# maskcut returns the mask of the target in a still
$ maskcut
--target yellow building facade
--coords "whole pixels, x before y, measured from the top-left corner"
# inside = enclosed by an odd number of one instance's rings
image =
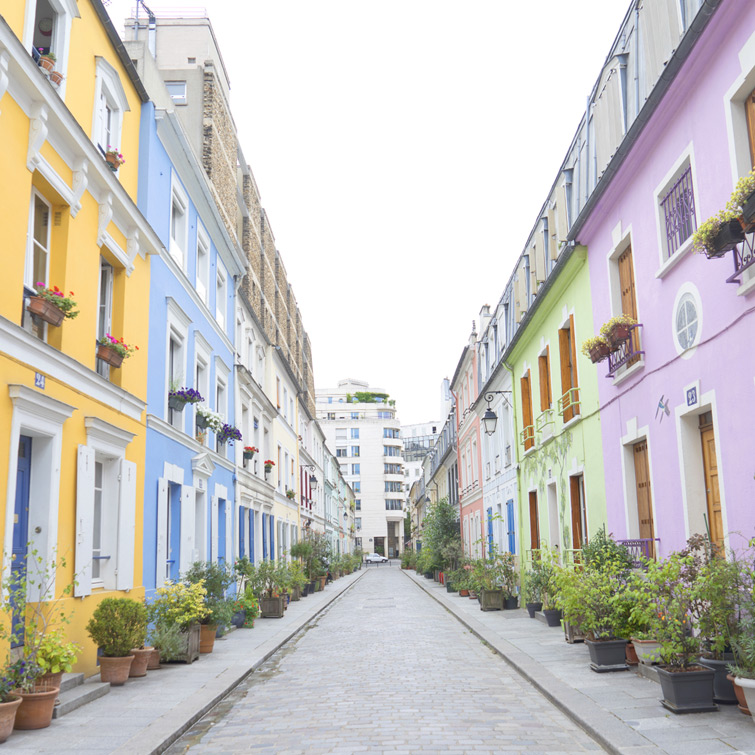
[[[13,569],[35,570],[38,564],[58,563],[51,593],[58,597],[73,583],[73,595],[60,604],[72,619],[65,632],[83,647],[75,670],[91,674],[96,671],[96,648],[83,629],[100,599],[110,595],[142,599],[142,526],[150,255],[159,251],[160,241],[136,208],[141,107],[147,96],[99,0],[7,0],[0,21],[0,220],[3,273],[0,279],[0,458],[10,461],[0,466],[0,529],[4,577]],[[74,300],[79,314],[56,325],[31,312],[40,283]],[[108,334],[137,348],[117,368],[98,357],[98,340]],[[126,160],[114,171],[104,157],[110,146],[117,149]],[[56,56],[48,72],[40,52]],[[29,600],[40,598],[31,590]]]

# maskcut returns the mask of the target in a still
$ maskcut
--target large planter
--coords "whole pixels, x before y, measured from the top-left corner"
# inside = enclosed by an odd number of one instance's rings
[[[591,362],[596,364],[605,360],[611,352],[611,348],[609,344],[604,342],[605,343],[600,343],[589,349]]]
[[[156,648],[151,648],[151,654],[147,666],[147,670],[155,670],[160,669],[160,651]]]
[[[36,679],[34,687],[35,691],[47,691],[56,688],[60,688],[62,681],[63,671],[53,673],[51,672],[44,674]]]
[[[518,609],[519,606],[518,601],[518,596],[509,596],[504,598],[504,606],[503,606],[505,610],[511,610]]]
[[[260,600],[260,605],[261,617],[266,618],[282,618],[284,614],[283,598],[279,597],[262,597]]]
[[[113,686],[119,686],[125,684],[126,680],[128,679],[131,665],[134,659],[133,655],[121,657],[109,657],[103,656],[99,657],[101,682],[108,682]]]
[[[424,573],[424,577],[427,579],[433,579],[433,575],[434,576],[432,571],[429,571]]]
[[[744,234],[740,221],[735,219],[721,224],[718,231],[711,241],[709,246],[705,248],[705,253],[708,258],[717,258],[734,249],[736,245],[744,240]]]
[[[212,652],[216,638],[216,634],[218,627],[216,624],[200,624],[200,635],[199,650],[200,654],[208,654]]]
[[[29,730],[45,728],[51,724],[55,704],[60,688],[53,688],[43,691],[26,692],[18,691],[14,693],[19,695],[21,702],[16,711],[13,728],[19,730]]]
[[[242,628],[246,621],[246,611],[243,609],[234,613],[231,619],[231,625],[237,628]]]
[[[503,610],[504,596],[502,590],[494,590],[482,589],[480,592],[480,607],[482,611]]]
[[[626,647],[626,661],[629,666],[639,666],[639,659],[633,643],[632,641],[628,641]]]
[[[327,575],[321,575],[319,578],[320,585],[320,589],[321,591],[325,589]]]
[[[593,671],[598,673],[629,670],[626,661],[626,639],[616,639],[596,641],[586,639],[585,642],[589,651],[591,662],[590,666]]]
[[[537,612],[541,611],[543,606],[542,602],[530,602],[525,605],[527,612],[528,610],[529,617],[534,619]]]
[[[183,399],[178,396],[174,395],[169,395],[168,404],[169,408],[179,412],[183,411],[184,408],[187,402]]]
[[[16,696],[16,698],[8,702],[0,703],[0,743],[5,742],[12,732],[18,707],[22,704],[22,700],[20,696]]]
[[[578,625],[564,620],[563,625],[566,643],[572,644],[576,642],[583,642],[586,640],[586,636]]]
[[[447,580],[446,583],[446,589],[448,593],[450,593],[457,592],[457,588],[455,587],[451,581]]]
[[[48,57],[42,56],[39,60],[39,66],[49,73],[53,71],[55,66],[55,61]]]
[[[632,643],[636,653],[640,662],[646,665],[654,665],[661,661],[659,653],[660,643],[654,640],[632,638]]]
[[[714,679],[713,683],[714,693],[713,698],[716,703],[728,705],[733,705],[737,703],[736,695],[733,683],[727,678],[728,674],[727,665],[733,662],[733,658],[726,660],[719,660],[700,657],[700,664],[714,671]]]
[[[199,623],[194,623],[189,628],[181,630],[181,634],[184,644],[182,650],[179,655],[172,659],[173,661],[190,663],[199,658],[200,651],[199,650],[201,629]]]
[[[664,707],[675,713],[712,712],[719,708],[713,701],[713,685],[714,671],[701,667],[694,667],[688,671],[669,671],[665,668],[658,666],[657,671],[664,697],[661,702]]]
[[[462,597],[469,597],[469,590],[465,588],[461,588],[459,591],[459,596]]]
[[[609,343],[612,350],[616,350],[624,341],[628,340],[631,334],[631,330],[632,326],[624,323],[620,323],[615,326],[608,336]]]
[[[754,680],[748,680],[728,675],[729,680],[733,682],[735,693],[737,698],[739,710],[746,715],[751,715],[747,698],[745,694],[745,689],[741,684],[742,681],[748,681],[752,682]]]
[[[301,588],[297,586],[292,588],[291,597],[290,595],[290,600],[295,601],[299,601],[301,598]]]
[[[65,318],[65,312],[48,300],[38,296],[31,296],[26,310],[51,325],[59,327]]]
[[[97,343],[97,357],[103,361],[116,368],[120,367],[123,361],[124,356],[111,347],[105,344]]]
[[[562,613],[560,609],[544,609],[543,613],[546,619],[547,625],[550,627],[560,627],[562,617]]]
[[[153,648],[135,648],[130,651],[134,657],[129,670],[129,678],[135,678],[147,676],[147,669],[153,652]]]
[[[743,219],[747,224],[751,224],[755,222],[755,192],[753,192],[744,203],[742,207],[743,215]]]
[[[245,450],[241,453],[243,453],[243,459],[246,460],[252,460],[255,452],[251,451],[247,451]]]

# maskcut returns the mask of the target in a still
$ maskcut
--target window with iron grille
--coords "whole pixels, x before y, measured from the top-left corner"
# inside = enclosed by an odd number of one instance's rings
[[[671,258],[696,230],[695,200],[693,187],[691,166],[688,159],[682,166],[668,188],[661,196],[660,203],[661,225],[665,238],[665,259]]]

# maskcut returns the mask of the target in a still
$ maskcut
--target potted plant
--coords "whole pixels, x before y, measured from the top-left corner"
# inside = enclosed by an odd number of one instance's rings
[[[109,145],[105,153],[105,158],[110,168],[113,172],[117,172],[121,165],[125,163],[125,159],[118,149]]]
[[[186,653],[185,638],[179,626],[174,624],[155,623],[149,631],[149,638],[152,650],[147,666],[147,670],[159,669],[161,660],[167,661],[182,660],[181,656]],[[198,652],[198,639],[197,641],[197,654]]]
[[[77,643],[67,641],[65,634],[61,626],[45,634],[38,647],[35,660],[42,672],[39,681],[45,687],[60,687],[63,673],[70,673],[76,660],[80,649]]]
[[[59,691],[59,687],[47,686],[41,686],[38,681],[41,674],[41,669],[35,661],[26,655],[16,661],[8,670],[10,678],[15,685],[13,692],[20,699],[14,715],[13,728],[19,730],[34,730],[48,727],[51,723],[54,707]]]
[[[292,591],[291,596],[291,600],[296,601],[300,600],[303,589],[306,582],[307,581],[302,564],[297,560],[288,564],[289,582]]]
[[[259,617],[259,602],[253,591],[251,586],[248,586],[242,594],[234,601],[232,606],[234,613],[232,624],[238,628],[253,628],[255,618]]]
[[[189,584],[202,584],[206,590],[205,599],[206,612],[199,620],[201,625],[200,634],[200,653],[212,653],[218,627],[224,627],[230,624],[233,613],[231,602],[226,598],[226,593],[234,578],[231,570],[223,564],[210,561],[206,562],[195,562],[183,576],[183,581]]]
[[[201,402],[196,409],[196,424],[198,428],[210,430],[217,433],[223,428],[224,424],[223,419],[220,414],[212,411]]]
[[[21,705],[22,699],[20,695],[15,691],[19,686],[18,676],[15,664],[5,666],[0,675],[0,744],[6,741],[12,732],[18,707]]]
[[[147,619],[147,612],[144,604],[127,598],[105,598],[99,603],[86,627],[86,631],[94,642],[103,652],[99,659],[101,680],[115,686],[124,684],[128,677],[130,668],[134,657],[130,649],[143,643],[146,635]]]
[[[33,285],[36,291],[36,296],[30,297],[27,310],[44,321],[56,327],[60,326],[65,318],[73,319],[80,313],[74,308],[78,305],[71,297],[75,295],[71,291],[67,297],[57,286],[47,287],[42,282],[38,282]]]
[[[235,441],[242,441],[242,434],[235,426],[225,423],[222,426],[217,432],[217,440],[219,444],[228,443],[232,444]]]
[[[56,61],[56,56],[52,51],[44,52],[43,48],[39,48],[40,57],[39,58],[38,64],[45,72],[51,73],[54,69]]]
[[[294,500],[296,495],[296,494],[295,490],[287,488],[286,491],[286,497],[290,500]]]
[[[183,411],[186,404],[195,404],[205,401],[198,391],[192,388],[180,387],[177,385],[171,385],[168,396],[168,400],[169,408],[178,411]]]
[[[200,627],[199,621],[207,615],[208,610],[205,603],[207,592],[203,583],[189,584],[167,582],[164,586],[156,590],[152,601],[148,607],[148,617],[153,627],[152,635],[153,645],[159,649],[162,659],[190,663],[199,657]],[[176,653],[165,653],[159,637],[168,637],[168,630],[172,627],[176,628],[181,642],[180,651]]]
[[[62,82],[64,78],[63,74],[56,70],[50,71],[49,78],[54,85],[59,86]]]
[[[542,600],[543,592],[544,575],[541,561],[538,554],[533,554],[532,564],[530,569],[524,572],[522,579],[522,590],[525,600],[525,607],[527,610],[530,618],[535,618],[535,614],[543,609],[543,604]]]
[[[257,567],[260,583],[261,594],[260,601],[260,609],[262,618],[282,618],[284,613],[283,599],[281,596],[282,586],[280,583],[280,573],[279,568],[274,560],[265,560]]]
[[[698,253],[703,253],[710,259],[721,257],[727,252],[733,250],[744,238],[744,231],[735,211],[727,209],[708,219],[699,226],[693,236],[693,250]]]
[[[269,459],[264,461],[264,467],[265,475],[267,476],[272,470],[275,465],[275,461]]]
[[[637,321],[630,316],[623,313],[611,318],[601,326],[600,334],[606,341],[609,345],[612,351],[618,349],[620,345],[630,337],[631,330],[633,326],[637,325]]]
[[[727,205],[727,209],[740,213],[745,224],[750,226],[755,220],[755,169],[748,174],[741,177],[738,181]]]
[[[597,335],[587,339],[583,343],[581,349],[582,354],[590,358],[593,363],[599,363],[606,359],[611,352],[611,345],[605,337],[601,335]]]
[[[259,449],[253,446],[245,446],[243,450],[243,459],[247,461],[253,459],[254,455]]]
[[[117,339],[108,333],[97,341],[97,356],[98,358],[116,368],[120,367],[124,359],[128,358],[140,347],[127,344],[123,338]]]

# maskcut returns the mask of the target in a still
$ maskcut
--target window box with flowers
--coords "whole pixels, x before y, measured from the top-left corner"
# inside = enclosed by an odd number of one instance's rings
[[[637,325],[637,321],[629,315],[621,314],[610,319],[600,327],[600,334],[610,346],[612,351],[618,349],[622,343],[629,339],[633,327]]]
[[[105,158],[110,168],[113,172],[117,172],[121,165],[125,163],[125,159],[118,149],[111,146],[109,146],[105,152]]]
[[[745,176],[741,177],[738,181],[727,205],[727,210],[735,212],[741,215],[744,226],[750,226],[755,224],[755,168],[750,173]]]
[[[274,461],[269,459],[264,461],[264,468],[266,478],[270,473],[275,465]]]
[[[590,358],[594,364],[600,363],[607,358],[611,351],[611,346],[608,341],[604,336],[599,335],[586,339],[583,343],[581,349],[582,354]]]
[[[232,443],[235,441],[242,441],[242,436],[240,430],[234,426],[226,423],[225,422],[217,433],[216,437],[219,444],[228,443]]]
[[[203,404],[198,404],[196,411],[196,424],[198,429],[203,430],[210,430],[218,433],[223,428],[224,424],[223,419],[220,414],[212,411]]]
[[[698,253],[704,253],[708,259],[718,258],[735,248],[737,244],[744,240],[744,231],[736,213],[732,210],[723,210],[701,224],[693,236],[693,250]]]
[[[253,446],[246,446],[243,450],[243,460],[251,460],[254,456],[254,454],[260,450]]]
[[[205,401],[200,393],[195,389],[183,387],[172,387],[169,391],[169,408],[181,412],[187,403],[195,404]]]
[[[296,494],[295,490],[286,488],[286,495],[289,500],[294,500],[296,495]]]
[[[38,282],[33,285],[37,293],[30,298],[27,310],[33,315],[58,328],[66,318],[72,319],[80,313],[75,309],[76,303],[71,297],[75,294],[71,291],[67,297],[57,286],[48,287],[42,282]]]
[[[128,358],[140,347],[127,344],[123,338],[117,339],[108,333],[97,341],[97,357],[103,361],[116,368],[120,367],[124,359]]]

